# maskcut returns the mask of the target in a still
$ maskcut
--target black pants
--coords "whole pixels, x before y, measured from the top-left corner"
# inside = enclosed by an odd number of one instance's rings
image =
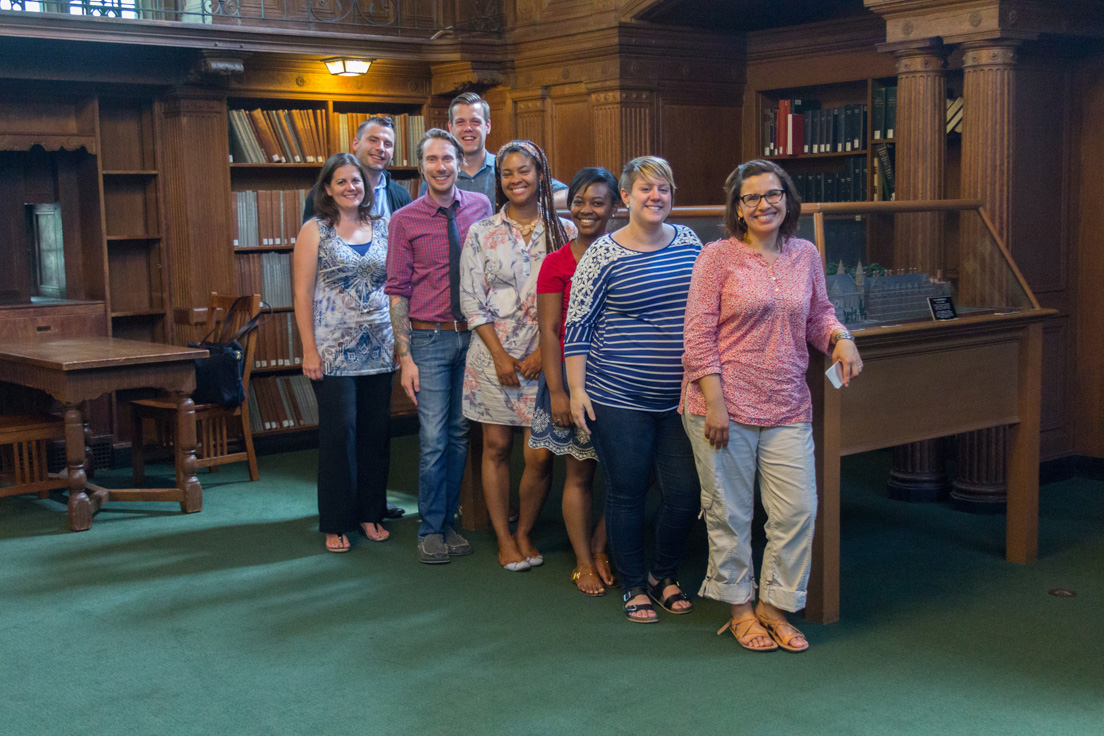
[[[355,530],[360,522],[380,523],[384,517],[390,454],[389,425],[393,372],[360,376],[325,376],[319,381],[311,381],[317,399],[319,420],[318,489],[319,526],[322,533],[341,534]]]

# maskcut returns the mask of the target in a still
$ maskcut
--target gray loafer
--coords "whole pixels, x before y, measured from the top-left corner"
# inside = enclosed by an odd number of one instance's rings
[[[419,561],[425,564],[447,564],[450,560],[448,551],[442,534],[430,534],[419,541],[418,548],[418,557]]]
[[[453,556],[463,556],[471,554],[473,550],[469,542],[455,531],[452,527],[448,527],[443,536],[444,542],[448,555]]]

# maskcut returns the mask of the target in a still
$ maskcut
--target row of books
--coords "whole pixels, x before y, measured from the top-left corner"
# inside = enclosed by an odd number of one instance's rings
[[[867,134],[867,106],[862,104],[850,104],[832,108],[820,109],[820,104],[817,100],[785,99],[780,100],[777,107],[764,113],[764,155],[771,156],[851,152],[865,149]]]
[[[273,308],[286,308],[293,307],[291,254],[287,252],[268,251],[259,253],[238,253],[237,258],[239,294],[260,294],[266,305]]]
[[[872,137],[874,141],[894,139],[897,113],[897,86],[886,86],[874,89],[872,103],[873,107],[872,114]]]
[[[880,143],[875,145],[875,155],[874,160],[875,172],[873,197],[874,201],[887,201],[895,199],[894,153],[892,144]]]
[[[947,100],[946,123],[946,133],[950,133],[954,132],[958,133],[962,133],[963,117],[963,106],[964,100],[961,96],[953,100]]]
[[[416,166],[416,146],[425,132],[425,119],[423,115],[401,114],[390,116],[394,124],[395,142],[392,165],[397,166]],[[351,144],[361,123],[371,117],[380,115],[380,113],[334,113],[332,119],[332,129],[336,131],[341,151],[350,152]]]
[[[866,200],[868,165],[864,156],[847,157],[843,171],[811,174],[798,173],[791,176],[802,202],[835,202],[862,201]]]
[[[255,334],[254,369],[265,369],[288,368],[302,365],[302,347],[296,326],[293,312],[277,312],[266,315],[259,325]]]
[[[234,247],[260,247],[293,245],[301,225],[301,218],[309,189],[292,190],[247,190],[232,193],[233,226],[232,241]]]
[[[255,110],[229,109],[231,163],[320,163],[325,161],[329,147],[326,140],[325,112],[321,110]]]
[[[318,425],[318,413],[315,395],[308,379],[300,373],[291,375],[255,377],[250,381],[249,412],[250,427],[256,431],[312,427]]]

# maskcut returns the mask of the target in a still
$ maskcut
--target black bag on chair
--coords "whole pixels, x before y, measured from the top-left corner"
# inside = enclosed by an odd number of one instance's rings
[[[227,335],[235,313],[241,308],[250,297],[244,295],[236,300],[225,315],[219,328],[212,329],[200,342],[189,343],[189,347],[207,349],[209,357],[196,360],[196,387],[192,399],[198,404],[217,404],[228,410],[234,409],[242,404],[245,398],[243,382],[245,351],[239,340],[258,326],[260,314],[252,318],[233,334]],[[216,329],[220,333],[215,339],[211,340]]]

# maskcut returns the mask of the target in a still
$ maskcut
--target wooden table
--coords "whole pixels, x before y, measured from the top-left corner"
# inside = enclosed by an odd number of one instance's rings
[[[206,350],[114,338],[72,338],[16,341],[0,343],[0,381],[44,391],[63,403],[69,500],[68,509],[70,529],[76,531],[90,529],[93,514],[109,501],[177,501],[185,513],[202,511],[202,490],[196,474],[196,432],[194,408],[190,395],[195,386],[194,359],[208,356]],[[132,388],[158,388],[172,393],[177,404],[177,418],[175,452],[176,487],[169,489],[140,489],[108,490],[87,481],[84,423],[79,404],[109,392]]]
[[[1009,426],[1007,493],[1006,559],[1023,564],[1037,559],[1040,396],[1042,353],[1042,321],[1056,313],[1050,309],[1031,309],[1012,314],[990,314],[943,322],[928,322],[856,331],[857,344],[863,357],[864,373],[848,388],[835,390],[824,375],[832,360],[812,350],[808,380],[813,396],[818,509],[806,618],[823,624],[838,620],[840,613],[840,456],[999,426]]]

